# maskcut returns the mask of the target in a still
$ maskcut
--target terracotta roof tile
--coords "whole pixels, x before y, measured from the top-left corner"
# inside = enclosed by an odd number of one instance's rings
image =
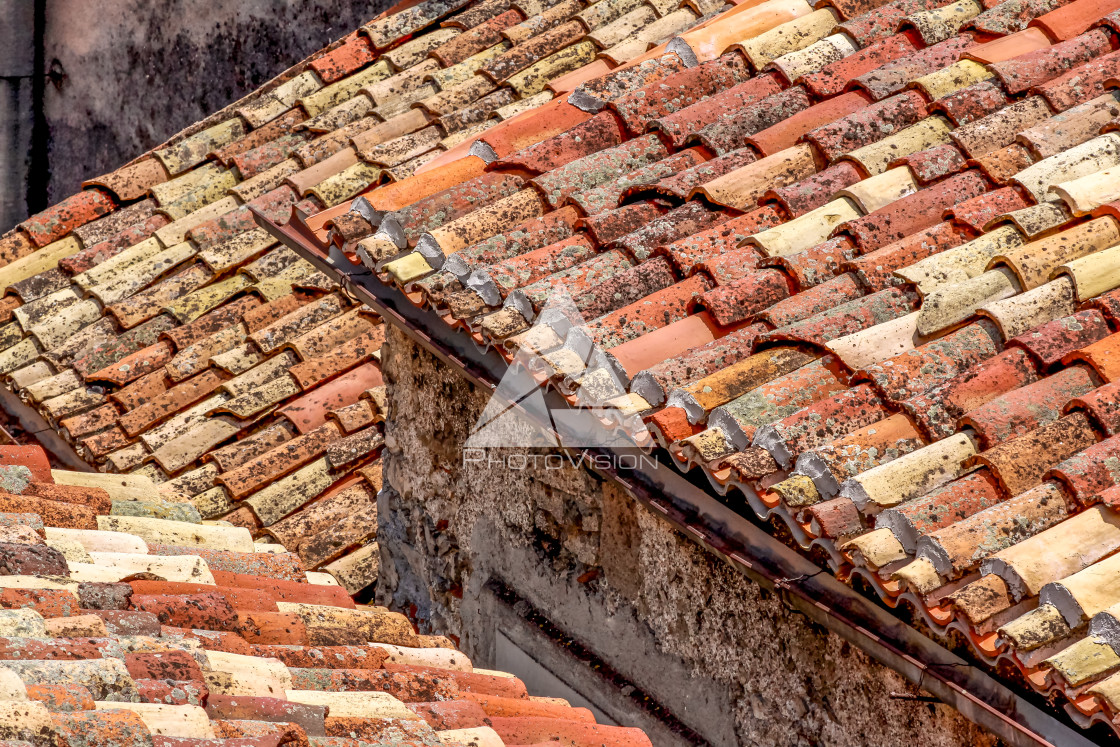
[[[649,122],[687,108],[702,99],[728,89],[746,80],[748,73],[745,60],[740,55],[728,54],[695,67],[674,74],[649,86],[641,88],[612,102],[609,107],[618,113],[630,132],[637,134],[643,133]],[[688,97],[681,98],[678,94],[681,89],[688,91]]]
[[[850,86],[865,89],[876,100],[880,100],[900,91],[911,82],[942,69],[956,62],[964,52],[976,44],[969,34],[962,34],[944,40],[904,57],[886,63],[871,71],[855,77]]]
[[[342,437],[335,423],[328,422],[318,428],[285,443],[243,464],[234,470],[219,475],[216,480],[228,488],[233,498],[240,498],[288,472],[323,454],[330,442]]]
[[[1110,458],[1114,457],[1118,444],[1114,436],[1091,446],[1055,465],[1045,475],[1059,480],[1073,498],[1087,505],[1097,493],[1113,485],[1113,481],[1105,466]]]
[[[1035,18],[1060,4],[1045,0],[1040,2],[985,4],[985,10],[966,24],[966,28],[1004,37],[1014,44],[1020,43],[1017,37],[1022,34],[1040,35],[1043,43],[1049,43],[1047,36],[1037,29],[1027,29],[1028,24]],[[1013,51],[1020,51],[1022,47],[1015,46]],[[1007,58],[1017,55],[1009,54]]]
[[[674,147],[681,147],[691,136],[724,117],[746,108],[780,92],[781,86],[774,75],[763,75],[740,83],[692,105],[653,120],[650,126],[660,132],[664,133]]]
[[[623,199],[633,196],[651,196],[664,197],[674,201],[687,199],[695,188],[756,160],[757,156],[752,148],[744,147],[683,170],[676,175],[663,178],[649,186],[633,187],[624,192]]]
[[[330,84],[374,60],[374,53],[371,47],[370,38],[355,31],[348,35],[342,43],[331,51],[318,57],[310,62],[309,67],[316,72],[324,84]]]
[[[242,297],[230,303],[212,310],[188,323],[167,331],[164,335],[174,344],[176,351],[181,351],[193,344],[229,326],[240,319],[247,311],[260,305],[260,300],[254,297]]]
[[[446,67],[462,62],[472,56],[501,42],[503,38],[501,32],[511,26],[521,23],[525,19],[520,11],[511,9],[496,15],[473,27],[467,27],[465,32],[445,42],[433,50],[430,55]]]
[[[90,372],[89,379],[96,381],[105,381],[121,386],[129,383],[149,373],[155,372],[171,359],[173,351],[170,342],[159,342],[126,356],[103,370]]]
[[[643,412],[660,446],[739,490],[761,489],[773,518],[837,558],[837,574],[879,573],[879,594],[960,592],[930,614],[968,626],[974,643],[1011,619],[1018,589],[980,562],[1049,545],[1032,537],[1067,525],[1113,478],[1100,468],[1114,447],[1092,440],[1115,431],[1108,400],[1112,375],[1113,259],[1107,179],[1116,158],[1105,80],[1114,74],[1113,23],[1097,0],[1069,3],[842,2],[680,9],[669,3],[466,3],[425,0],[345,37],[217,125],[195,132],[97,183],[121,201],[142,200],[104,216],[63,216],[5,236],[0,282],[14,287],[0,363],[24,398],[103,466],[167,480],[161,488],[108,485],[103,495],[68,486],[21,487],[6,498],[4,562],[39,563],[28,527],[63,523],[88,529],[114,522],[215,518],[285,545],[284,557],[228,545],[163,547],[153,534],[145,558],[54,538],[73,578],[110,582],[140,570],[204,584],[165,589],[172,610],[216,580],[233,613],[209,623],[226,631],[164,629],[109,587],[79,596],[102,615],[86,623],[63,595],[6,595],[0,605],[32,605],[63,620],[52,627],[181,636],[209,650],[289,657],[257,646],[425,642],[398,619],[267,607],[274,600],[354,607],[348,594],[368,586],[378,552],[365,515],[381,482],[377,349],[382,329],[337,295],[337,280],[274,245],[232,193],[280,223],[289,219],[298,187],[320,197],[297,205],[317,239],[352,255],[502,352],[543,345],[553,385],[579,403],[607,391],[597,377],[604,363],[624,376],[618,412]],[[201,672],[136,672],[136,692],[159,703],[198,703],[208,689],[213,737],[278,740],[351,733],[383,740],[382,724],[346,711],[332,715],[228,693],[265,691],[276,683],[203,667]],[[419,698],[430,674],[351,658],[330,670],[302,652],[286,662],[306,686],[383,682]],[[472,730],[482,723],[472,693],[508,683],[442,675],[452,701],[401,711],[409,730]],[[561,285],[570,291],[589,324],[573,334],[521,334]],[[489,721],[537,719],[592,724],[577,711],[527,712],[479,701]],[[972,454],[970,431],[982,447],[978,472],[932,468],[931,456],[947,449]],[[336,439],[304,455],[262,468],[325,429]],[[589,373],[567,353],[591,342],[607,348]],[[345,589],[307,584],[300,561],[334,574]],[[1026,622],[1000,639],[1005,651],[1036,645]],[[1117,706],[1094,692],[1073,695],[1111,715]],[[830,414],[824,429],[798,428],[820,412]],[[231,494],[225,478],[239,474],[251,480]],[[526,743],[564,735],[516,732]]]
[[[0,237],[0,255],[7,263],[27,256],[35,252],[36,247],[25,232],[16,228]]]
[[[116,205],[112,198],[103,191],[88,188],[20,224],[20,227],[37,247],[42,247],[65,236],[76,228],[91,222],[115,209]]]
[[[39,514],[45,525],[77,529],[96,529],[97,525],[93,511],[84,507],[47,499],[7,494],[0,494],[0,509],[8,513],[26,513]]]
[[[1104,93],[1105,82],[1116,75],[1120,64],[1120,56],[1113,52],[1098,57],[1064,74],[1037,87],[1038,91],[1056,111],[1064,111]]]
[[[374,357],[378,352],[384,339],[384,330],[373,328],[346,341],[342,345],[319,356],[307,358],[289,370],[299,386],[305,391],[313,388],[328,379]]]
[[[985,452],[975,457],[976,463],[986,465],[1010,496],[1018,495],[1039,484],[1049,465],[1057,463],[1096,442],[1097,437],[1092,427],[1083,414],[1077,413],[1059,419]]]
[[[1054,40],[1068,40],[1084,32],[1095,24],[1096,20],[1116,10],[1117,6],[1109,0],[1078,0],[1067,5],[1058,7],[1040,15],[1031,22],[1031,26],[1041,28]]]
[[[562,286],[568,288],[575,295],[582,295],[600,286],[606,280],[623,273],[634,265],[624,252],[617,249],[594,256],[587,262],[575,265],[559,273],[549,275],[528,285],[517,289],[510,293],[507,305],[511,312],[519,314],[526,324],[542,309],[554,290]],[[593,300],[593,296],[588,296],[588,300]]]
[[[278,414],[290,420],[302,434],[325,424],[328,410],[351,404],[356,401],[361,393],[380,382],[380,372],[374,363],[366,363],[337,378],[325,385],[317,388],[299,398],[280,410]]]
[[[1094,424],[1109,436],[1116,435],[1120,423],[1117,419],[1115,400],[1111,399],[1118,388],[1115,384],[1107,384],[1071,401],[1067,406],[1067,410],[1072,411],[1078,410],[1086,412]]]
[[[313,534],[307,534],[300,543],[298,551],[301,559],[307,567],[319,567],[343,556],[374,536],[376,529],[369,524],[369,513],[356,513],[352,512],[339,520],[330,527]],[[373,506],[364,506],[359,503],[354,508],[364,508],[366,512],[374,510]]]
[[[782,215],[778,210],[768,206],[659,247],[655,250],[655,254],[667,256],[680,276],[687,277],[700,268],[711,275],[717,285],[740,276],[746,271],[755,269],[762,255],[752,247],[738,248],[739,243],[751,235],[781,222]]]
[[[603,112],[544,140],[535,142],[516,152],[511,153],[495,163],[509,167],[519,167],[534,173],[542,173],[566,164],[576,159],[619,144],[622,140],[623,133],[614,116],[607,112]],[[583,119],[587,115],[580,113],[575,119]]]
[[[837,230],[850,235],[862,253],[868,253],[900,239],[936,224],[938,216],[961,198],[968,199],[983,194],[987,187],[986,180],[974,170],[969,170],[897,200],[864,216],[842,224]]]
[[[1094,30],[1046,48],[1032,52],[1017,58],[992,64],[990,68],[1000,81],[1008,94],[1019,94],[1034,86],[1044,83],[1089,60],[1106,53],[1108,49],[1108,37],[1099,30]]]
[[[911,154],[892,162],[888,166],[892,168],[901,165],[907,166],[914,175],[919,185],[925,186],[942,178],[963,171],[967,166],[963,153],[953,145],[941,144],[929,149]]]

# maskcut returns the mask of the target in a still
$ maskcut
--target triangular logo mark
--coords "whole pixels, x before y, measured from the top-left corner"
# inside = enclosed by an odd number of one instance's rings
[[[637,416],[624,423],[607,416],[611,411],[595,407],[601,403],[585,388],[577,395],[582,408],[549,407],[545,396],[546,378],[536,372],[550,372],[554,370],[549,358],[561,354],[568,360],[578,360],[587,365],[583,378],[593,373],[595,380],[594,391],[605,399],[627,390],[609,366],[602,365],[603,357],[593,343],[594,337],[568,293],[562,287],[549,299],[549,303],[536,317],[533,327],[519,336],[524,340],[563,343],[549,350],[537,352],[522,346],[474,426],[464,446],[470,448],[633,447],[649,434],[644,424]]]

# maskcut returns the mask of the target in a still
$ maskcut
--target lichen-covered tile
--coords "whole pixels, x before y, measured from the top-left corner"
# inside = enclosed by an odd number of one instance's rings
[[[92,345],[78,353],[71,361],[71,366],[81,375],[88,378],[92,374],[120,361],[127,356],[157,343],[161,335],[174,326],[172,320],[164,316],[159,316],[112,339]]]
[[[332,207],[367,189],[381,178],[382,170],[380,166],[372,164],[359,162],[354,164],[340,172],[325,179],[309,189],[308,193],[319,199],[326,207]]]
[[[216,371],[205,371],[196,377],[188,380],[168,390],[159,396],[128,412],[120,418],[120,425],[128,435],[135,437],[159,420],[176,412],[208,395],[222,383],[223,379]]]
[[[344,433],[350,433],[371,424],[376,422],[374,407],[369,400],[363,399],[355,403],[329,412],[328,417],[336,422]]]
[[[223,396],[223,400],[212,405],[212,409],[216,412],[231,414],[235,417],[245,419],[253,416],[268,408],[273,406],[298,393],[300,388],[290,376],[280,376],[236,397]]]
[[[175,199],[161,201],[158,211],[170,218],[173,222],[186,218],[194,212],[205,209],[216,203],[217,207],[203,214],[208,220],[236,206],[228,202],[228,190],[237,183],[237,176],[232,170],[222,169],[214,172],[206,179]]]
[[[246,131],[244,122],[235,117],[182,139],[173,145],[156,151],[152,154],[160,160],[170,175],[175,176],[203,162],[211,151],[224,146],[243,136]]]
[[[374,64],[301,97],[298,102],[308,116],[313,117],[339,104],[355,95],[362,87],[386,78],[390,73],[390,66],[387,60],[381,60]]]
[[[244,314],[261,305],[260,299],[252,297],[242,297],[217,308],[186,324],[167,331],[164,336],[175,345],[176,350],[180,351],[194,343],[239,321]]]
[[[169,271],[193,258],[196,253],[195,247],[189,242],[182,242],[172,246],[141,261],[132,264],[115,277],[87,288],[86,292],[105,305],[118,302],[136,293]]]
[[[836,7],[845,20],[840,26],[841,30],[849,34],[863,48],[874,42],[888,37],[896,31],[899,23],[908,13],[936,7],[941,3],[924,0],[896,0],[876,6],[877,3],[857,2],[841,2]]]
[[[279,410],[277,414],[287,419],[303,434],[325,423],[328,412],[357,401],[362,393],[380,381],[380,372],[378,366],[373,363],[366,363],[310,391]]]
[[[909,83],[949,66],[958,61],[961,55],[975,45],[975,41],[970,34],[960,34],[899,59],[887,63],[854,79],[852,85],[864,89],[877,101],[903,90]]]
[[[236,274],[195,290],[165,306],[162,310],[177,320],[180,324],[185,325],[213,310],[250,285],[251,281],[246,275]]]
[[[30,364],[37,358],[41,351],[36,342],[30,338],[26,338],[18,343],[0,352],[0,372],[7,374]]]
[[[328,446],[343,436],[336,424],[328,421],[314,430],[290,440],[244,463],[235,469],[218,476],[217,481],[226,487],[233,499],[239,499],[253,492],[326,453]]]
[[[293,427],[284,420],[250,435],[234,444],[214,450],[209,456],[222,472],[229,471],[293,438],[295,434]]]
[[[1095,29],[1077,37],[1006,61],[993,63],[990,67],[1008,93],[1014,95],[1046,82],[1085,62],[1109,51],[1107,36],[1101,29]]]
[[[106,193],[97,189],[86,189],[55,205],[19,224],[19,226],[37,247],[42,248],[64,237],[74,229],[91,222],[115,209],[116,205],[113,199]]]
[[[159,160],[153,157],[147,157],[123,167],[109,174],[86,181],[83,186],[96,186],[106,189],[123,201],[135,200],[145,196],[151,187],[167,180],[168,175]]]
[[[304,392],[311,389],[327,379],[370,359],[379,351],[384,340],[384,330],[377,328],[372,328],[346,341],[339,346],[316,357],[304,358],[302,362],[288,370]]]
[[[341,557],[351,550],[374,537],[375,533],[366,516],[353,513],[341,519],[333,528],[323,530],[305,538],[300,544],[298,552],[305,565],[310,568],[318,567]]]
[[[250,334],[249,338],[265,353],[269,353],[289,341],[308,331],[326,320],[339,315],[342,311],[342,304],[337,296],[331,295],[310,303],[295,310],[265,327]]]
[[[924,119],[917,123],[883,139],[845,154],[842,158],[853,161],[873,176],[886,170],[889,163],[900,157],[949,142],[950,123],[942,117],[935,115]]]
[[[335,478],[327,459],[322,457],[270,485],[245,499],[245,503],[250,506],[264,525],[270,526],[315,498],[328,488]]]
[[[248,336],[243,324],[236,323],[181,349],[167,365],[167,374],[172,380],[179,381],[195,374],[208,367],[213,356],[232,349],[242,343]]]
[[[130,297],[109,306],[105,309],[106,313],[112,316],[123,329],[130,329],[159,315],[165,305],[195,290],[209,282],[214,276],[210,270],[198,263],[192,263],[170,277]]]
[[[189,431],[174,438],[153,452],[154,460],[169,473],[174,473],[190,465],[212,448],[233,437],[242,430],[242,425],[237,419],[225,417],[210,417],[193,427]]]
[[[107,404],[82,414],[59,422],[59,427],[64,430],[72,440],[82,438],[102,429],[116,424],[121,415],[116,407],[111,404]]]
[[[247,342],[232,349],[211,357],[209,362],[211,366],[219,369],[227,374],[234,376],[242,373],[255,366],[264,360],[264,355],[251,343]]]
[[[81,248],[81,244],[75,237],[67,236],[11,262],[0,269],[0,286],[7,288],[15,283],[35,276],[55,266],[64,258],[77,254]]]

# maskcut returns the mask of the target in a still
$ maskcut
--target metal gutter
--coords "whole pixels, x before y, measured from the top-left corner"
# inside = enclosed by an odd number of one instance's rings
[[[45,53],[46,13],[46,0],[34,0],[33,25],[34,43],[32,83],[32,108],[33,118],[27,178],[27,206],[29,215],[33,215],[46,208],[49,204],[50,160],[49,156],[50,136],[45,109],[46,84],[49,80]]]
[[[1039,746],[1088,747],[1094,744],[1082,731],[1042,709],[912,627],[875,602],[863,596],[808,559],[777,540],[749,518],[738,513],[671,466],[660,462],[652,469],[643,461],[638,469],[603,469],[605,461],[618,466],[622,460],[590,460],[589,468],[621,485],[627,492],[688,537],[756,583],[782,597],[787,604],[866,653],[1015,747]],[[254,211],[258,224],[325,273],[337,279],[351,293],[446,364],[460,370],[473,384],[493,393],[508,367],[504,359],[493,350],[482,351],[470,337],[452,329],[436,312],[416,306],[398,289],[381,284],[368,269],[352,263],[334,246],[325,257],[313,236],[293,225],[279,225]],[[570,406],[554,390],[544,389],[548,408],[562,409]],[[589,455],[610,453],[611,449],[581,449]]]
[[[26,404],[15,393],[0,385],[0,407],[9,415],[17,419],[22,429],[37,440],[43,448],[71,470],[87,472],[96,471],[81,458],[68,442],[63,439],[38,412]],[[4,434],[12,443],[17,443],[5,430]]]

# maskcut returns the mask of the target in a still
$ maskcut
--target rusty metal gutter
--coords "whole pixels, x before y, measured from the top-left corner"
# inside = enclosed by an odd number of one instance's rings
[[[28,434],[34,437],[56,460],[72,470],[89,472],[96,471],[79,456],[72,446],[63,439],[38,412],[26,404],[15,393],[0,385],[0,408],[10,416],[17,419],[21,428]],[[16,442],[6,430],[0,429],[11,444]]]
[[[587,459],[588,468],[619,483],[628,493],[688,537],[762,587],[779,595],[788,605],[856,647],[1015,747],[1090,747],[1095,743],[1079,728],[1040,707],[913,628],[874,601],[863,596],[802,555],[778,541],[752,519],[741,515],[669,464],[658,461],[654,467],[639,459],[637,469],[603,468],[606,463],[617,466],[631,460]],[[365,267],[353,264],[333,246],[325,256],[310,233],[292,225],[278,225],[256,212],[257,223],[329,276],[338,279],[348,291],[443,362],[461,371],[473,384],[493,393],[508,367],[504,359],[493,350],[482,351],[470,337],[449,327],[434,311],[417,307],[398,289],[381,284]],[[569,408],[569,404],[552,389],[543,390],[549,409]],[[614,453],[608,448],[581,449],[590,455]]]

